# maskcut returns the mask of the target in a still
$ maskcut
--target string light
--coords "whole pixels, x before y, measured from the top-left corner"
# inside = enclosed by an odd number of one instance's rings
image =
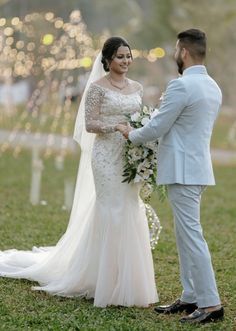
[[[39,140],[43,132],[49,132],[46,147],[46,155],[52,154],[55,134],[60,132],[63,137],[61,143],[61,148],[65,149],[68,147],[70,131],[75,115],[71,110],[71,96],[65,96],[62,104],[59,98],[59,93],[64,93],[70,85],[74,83],[74,77],[70,74],[71,70],[90,69],[94,59],[98,52],[94,47],[93,40],[87,32],[87,28],[82,20],[80,11],[76,10],[71,13],[69,22],[64,22],[62,18],[56,17],[53,12],[48,12],[44,15],[40,13],[35,13],[27,14],[21,21],[19,17],[13,17],[10,21],[10,26],[6,26],[6,18],[0,18],[0,61],[3,65],[0,68],[0,77],[2,81],[6,81],[13,77],[21,77],[25,78],[33,75],[38,79],[37,77],[43,77],[38,83],[36,89],[32,94],[25,110],[19,116],[15,117],[14,113],[6,115],[14,118],[11,122],[17,121],[13,126],[6,142],[1,145],[1,152],[6,151],[14,142],[14,144],[23,142],[18,140],[18,132],[22,131],[24,137],[30,134],[34,134]],[[144,58],[150,61],[155,61],[165,56],[165,51],[161,47],[157,47],[150,50],[144,50],[132,49],[133,58]],[[40,36],[38,32],[38,22],[45,22],[46,29],[44,35]],[[106,33],[99,38],[101,45],[108,36]],[[21,148],[15,148],[14,155],[19,155]],[[2,123],[4,123],[5,113],[1,114]],[[18,40],[19,36],[18,30],[22,39]]]

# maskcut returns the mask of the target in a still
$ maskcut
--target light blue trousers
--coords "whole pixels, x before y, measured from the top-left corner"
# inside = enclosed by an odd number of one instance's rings
[[[202,229],[200,222],[200,207],[201,195],[205,187],[200,185],[189,185],[173,184],[168,186],[168,197],[173,211],[177,246],[180,265],[180,273],[183,290],[181,298],[182,301],[190,303],[197,303],[199,308],[214,306],[220,304],[220,300],[217,288],[209,250],[206,242],[203,236]]]

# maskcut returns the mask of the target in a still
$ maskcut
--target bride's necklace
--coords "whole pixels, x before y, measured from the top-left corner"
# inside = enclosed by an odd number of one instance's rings
[[[107,79],[112,86],[120,90],[122,90],[128,85],[128,81],[127,78],[125,78],[122,86],[119,86],[115,84],[112,80],[110,76],[106,76]]]

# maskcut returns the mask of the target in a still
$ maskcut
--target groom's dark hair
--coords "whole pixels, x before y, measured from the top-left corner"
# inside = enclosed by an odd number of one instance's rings
[[[204,32],[198,29],[189,29],[184,31],[183,31],[178,34],[177,37],[179,41],[180,48],[186,48],[189,52],[193,59],[202,60],[206,57],[206,36]]]

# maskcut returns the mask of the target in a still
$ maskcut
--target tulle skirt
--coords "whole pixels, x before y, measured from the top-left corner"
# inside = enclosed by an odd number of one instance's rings
[[[81,296],[88,298],[94,298],[94,305],[98,307],[105,307],[109,305],[134,306],[146,307],[158,301],[154,273],[148,226],[144,204],[139,196],[139,187],[134,184],[122,184],[120,156],[120,145],[117,150],[109,150],[109,142],[97,139],[94,145],[92,163],[95,185],[95,193],[91,196],[82,197],[86,204],[81,206],[81,201],[75,200],[80,206],[79,213],[75,205],[73,206],[70,223],[64,235],[54,247],[48,247],[34,248],[30,251],[9,250],[0,252],[0,275],[4,277],[23,278],[38,282],[39,286],[32,287],[35,290],[42,290],[54,295],[69,297]],[[78,215],[83,218],[83,222],[75,222]],[[107,163],[101,160],[107,160],[109,153],[109,162]],[[79,196],[78,191],[74,194]]]

